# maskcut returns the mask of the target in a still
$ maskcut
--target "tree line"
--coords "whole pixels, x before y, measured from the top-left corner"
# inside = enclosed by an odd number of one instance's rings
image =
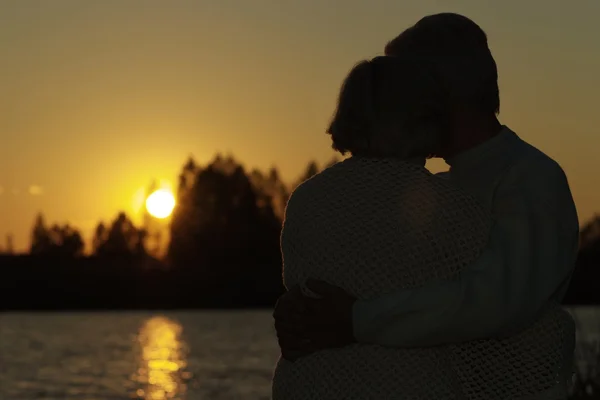
[[[167,254],[163,261],[173,267],[186,268],[201,262],[206,263],[211,249],[222,247],[229,242],[255,244],[258,251],[262,251],[262,244],[253,242],[273,235],[281,229],[285,206],[291,192],[300,183],[318,173],[321,167],[314,161],[309,162],[301,176],[291,185],[285,184],[274,167],[265,173],[257,169],[247,172],[242,165],[231,156],[225,157],[219,154],[205,166],[201,166],[190,157],[183,166],[179,175],[176,204],[169,228],[170,239]],[[91,256],[117,255],[143,256],[152,255],[149,228],[152,217],[144,210],[144,222],[137,227],[125,212],[119,212],[113,220],[108,223],[101,221],[96,226],[91,242]],[[29,254],[44,256],[81,257],[85,255],[85,243],[80,231],[69,224],[48,224],[43,214],[38,213],[32,227]],[[12,235],[6,238],[7,246],[0,253],[12,254]],[[325,168],[339,161],[335,157],[323,167]],[[148,194],[158,187],[152,182]],[[246,232],[247,238],[241,233]]]
[[[160,232],[152,231],[152,218],[144,214],[143,223],[137,226],[127,214],[120,211],[112,221],[97,223],[88,253],[80,231],[70,225],[49,224],[41,214],[36,217],[31,233],[31,245],[28,257],[19,257],[19,268],[2,269],[17,281],[35,276],[39,285],[35,287],[36,292],[47,290],[48,286],[61,287],[62,293],[69,292],[60,304],[69,304],[69,299],[94,298],[96,302],[106,304],[107,291],[91,285],[110,286],[111,302],[116,297],[128,297],[127,304],[134,302],[191,306],[250,305],[271,305],[283,290],[281,275],[281,258],[279,240],[285,206],[291,192],[297,185],[320,171],[320,165],[311,161],[297,180],[289,186],[283,182],[276,168],[266,171],[246,170],[243,165],[231,156],[218,155],[210,162],[203,166],[190,157],[180,169],[176,192],[176,205],[167,228],[168,242],[160,255],[152,245],[160,240]],[[333,159],[326,167],[338,161]]]
[[[247,170],[234,157],[218,155],[210,162],[201,166],[191,157],[185,162],[179,173],[176,194],[176,205],[167,228],[169,238],[164,252],[159,255],[151,244],[160,240],[160,234],[150,231],[151,219],[146,214],[142,225],[136,226],[124,212],[119,212],[110,223],[98,222],[90,244],[90,254],[86,254],[84,241],[79,231],[70,225],[49,224],[41,214],[35,219],[32,230],[29,262],[21,260],[22,270],[31,272],[28,276],[38,276],[42,280],[61,280],[66,288],[71,283],[80,287],[80,292],[91,291],[86,280],[110,281],[113,289],[119,285],[124,292],[133,287],[154,287],[165,296],[189,296],[180,302],[193,305],[246,304],[271,304],[283,290],[281,275],[281,257],[279,241],[285,206],[291,192],[298,184],[319,172],[322,168],[315,162],[310,162],[301,175],[292,185],[285,185],[275,167],[267,171]],[[570,303],[591,303],[600,301],[591,282],[600,282],[600,217],[595,217],[581,230],[581,244],[576,271],[566,300]],[[144,293],[133,295],[137,299],[156,297],[159,305],[159,294]],[[3,273],[13,273],[16,280],[19,273],[3,269]],[[334,158],[324,169],[338,161]],[[8,257],[0,258],[6,264]]]

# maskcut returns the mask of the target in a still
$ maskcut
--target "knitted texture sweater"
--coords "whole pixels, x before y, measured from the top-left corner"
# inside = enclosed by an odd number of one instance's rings
[[[367,299],[402,288],[416,287],[437,279],[452,279],[477,258],[486,244],[493,219],[476,200],[447,181],[433,175],[420,165],[393,159],[380,160],[353,157],[329,168],[300,185],[293,193],[288,203],[281,241],[284,264],[284,283],[288,287],[305,282],[307,278],[320,279],[341,287],[359,299]],[[273,400],[376,399],[527,399],[552,387],[561,378],[564,353],[574,335],[571,319],[557,306],[549,306],[543,316],[524,331],[510,337],[425,348],[389,348],[367,344],[359,344],[317,352],[292,363],[280,358],[276,367],[273,383]]]

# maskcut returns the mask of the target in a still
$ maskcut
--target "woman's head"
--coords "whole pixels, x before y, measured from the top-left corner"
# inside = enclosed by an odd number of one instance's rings
[[[331,135],[334,149],[344,154],[349,153],[355,156],[400,158],[427,157],[437,152],[441,144],[445,122],[445,96],[433,73],[427,65],[414,59],[388,56],[382,56],[358,63],[350,72],[343,83],[339,95],[337,108],[327,133]]]

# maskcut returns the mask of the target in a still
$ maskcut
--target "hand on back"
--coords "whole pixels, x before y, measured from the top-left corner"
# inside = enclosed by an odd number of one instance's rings
[[[352,309],[356,299],[342,289],[322,281],[309,279],[306,286],[312,292],[316,294],[319,298],[311,297],[304,294],[300,286],[295,286],[281,296],[277,303],[273,314],[280,348],[284,359],[293,361],[323,349],[343,347],[355,342],[352,319]]]

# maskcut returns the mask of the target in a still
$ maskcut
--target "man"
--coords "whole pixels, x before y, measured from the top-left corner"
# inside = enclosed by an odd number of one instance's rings
[[[579,235],[578,218],[565,174],[557,163],[524,141],[498,121],[499,95],[496,64],[488,47],[486,34],[474,22],[460,15],[447,13],[427,16],[386,45],[386,55],[412,55],[437,65],[439,81],[449,95],[448,142],[441,156],[450,164],[450,172],[443,175],[475,196],[493,212],[494,222],[488,246],[477,262],[470,266],[456,279],[436,282],[414,290],[399,290],[371,300],[356,300],[342,290],[323,282],[309,281],[308,288],[320,295],[319,299],[305,298],[299,288],[292,288],[280,298],[274,313],[276,330],[284,359],[294,360],[321,349],[344,346],[356,342],[376,344],[393,347],[419,347],[461,342],[512,334],[524,328],[537,319],[548,304],[560,302],[565,294],[575,262]]]

